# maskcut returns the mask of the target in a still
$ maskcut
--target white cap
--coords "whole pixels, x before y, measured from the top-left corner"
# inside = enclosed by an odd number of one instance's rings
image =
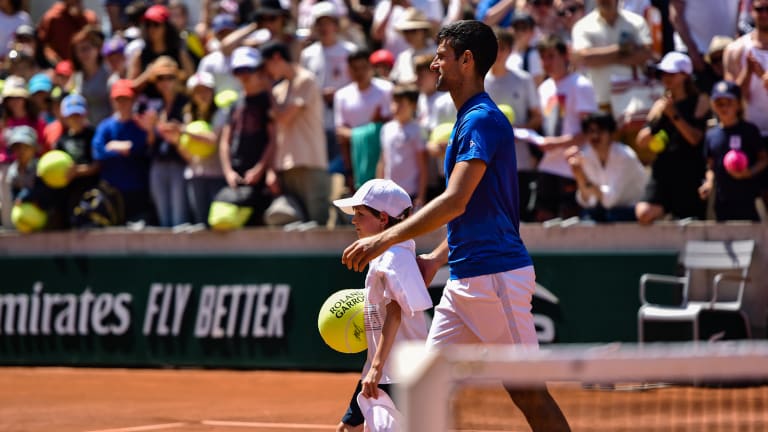
[[[239,68],[258,68],[263,65],[263,60],[261,54],[257,49],[250,47],[238,47],[233,52],[230,66],[233,71]]]
[[[196,73],[189,77],[186,84],[189,91],[192,91],[195,87],[200,86],[206,87],[211,89],[215,89],[215,78],[210,72],[201,71]]]
[[[663,72],[670,73],[678,73],[682,72],[689,75],[693,73],[693,68],[691,60],[686,54],[678,52],[669,52],[662,58],[661,62],[657,65],[657,69]]]
[[[376,399],[372,398],[366,398],[361,392],[355,397],[365,420],[365,424],[366,430],[394,432],[404,430],[405,424],[403,416],[397,409],[391,398],[384,390],[378,389],[378,396]]]
[[[312,5],[311,11],[312,23],[316,22],[318,18],[324,17],[339,18],[339,13],[338,9],[335,4],[329,1],[321,1]]]
[[[372,179],[363,184],[352,197],[333,201],[334,205],[338,207],[347,214],[354,215],[353,207],[361,205],[365,205],[378,211],[387,213],[390,217],[400,217],[404,211],[412,206],[412,202],[408,193],[394,182],[390,180],[382,179]]]

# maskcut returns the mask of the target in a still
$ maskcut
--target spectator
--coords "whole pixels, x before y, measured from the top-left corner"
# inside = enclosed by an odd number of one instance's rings
[[[205,133],[192,133],[188,130],[182,129],[182,133],[190,134],[190,138],[202,141],[214,148],[215,152],[207,158],[187,157],[188,164],[184,173],[188,198],[190,205],[192,223],[207,223],[210,205],[218,192],[226,186],[220,160],[218,145],[218,137],[226,121],[226,110],[218,108],[214,102],[215,79],[212,74],[205,72],[197,72],[187,80],[188,103],[184,108],[184,126],[188,125],[194,121],[203,121],[211,125],[211,132]]]
[[[106,14],[109,20],[110,28],[113,34],[117,33],[125,29],[128,25],[129,21],[126,12],[126,8],[131,4],[133,0],[104,0],[104,6]]]
[[[571,168],[578,187],[576,195],[577,201],[583,209],[581,218],[597,222],[619,222],[636,220],[634,208],[643,195],[648,178],[646,171],[636,154],[629,146],[613,140],[612,135],[616,130],[616,124],[611,114],[604,113],[595,113],[584,118],[581,123],[582,132],[585,136],[588,144],[581,149],[575,146],[566,150],[566,157]]]
[[[768,101],[768,93],[766,89],[768,65],[768,0],[753,0],[750,12],[756,28],[751,32],[739,38],[725,49],[724,56],[725,79],[736,82],[740,87],[745,105],[744,119],[759,128],[764,144],[768,146]],[[764,172],[761,176],[760,187],[763,201],[768,205],[768,173]]]
[[[529,14],[533,19],[536,27],[539,33],[537,40],[548,35],[558,35],[561,30],[559,26],[560,22],[558,18],[554,4],[554,0],[526,0],[524,5],[520,9]]]
[[[232,48],[227,48],[226,52],[224,46],[221,42],[236,29],[236,24],[232,16],[224,14],[219,14],[214,17],[212,24],[214,39],[209,42],[209,52],[201,60],[196,71],[201,72],[210,73],[214,78],[216,85],[215,93],[219,94],[224,91],[230,90],[240,94],[241,91],[240,82],[231,72],[230,66],[231,60]]]
[[[46,125],[54,121],[55,117],[53,111],[51,95],[53,88],[53,83],[49,76],[44,73],[39,73],[30,78],[28,87],[30,100],[41,121]]]
[[[22,9],[22,0],[0,0],[0,55],[5,56],[10,50],[14,39],[14,35],[19,33],[19,29],[25,26],[24,28],[30,28],[33,23],[29,14]],[[31,36],[34,36],[34,30],[33,32]]]
[[[215,201],[231,202],[236,197],[235,205],[251,207],[253,211],[249,225],[264,225],[263,214],[272,200],[271,192],[266,189],[276,181],[272,178],[268,178],[268,172],[274,159],[275,143],[274,126],[269,116],[271,108],[270,83],[259,51],[250,47],[240,47],[233,51],[231,69],[241,83],[245,96],[235,104],[227,123],[223,128],[220,137],[220,156],[223,170],[228,186],[217,194]]]
[[[72,61],[74,68],[74,73],[72,77],[71,88],[73,92],[83,95],[89,102],[88,119],[91,124],[96,125],[109,116],[111,112],[110,107],[108,81],[110,73],[104,62],[100,51],[102,42],[95,33],[93,28],[86,26],[71,39]]]
[[[82,0],[63,0],[55,3],[43,16],[38,26],[38,36],[45,49],[46,58],[54,65],[62,60],[67,60],[71,58],[70,43],[73,37],[87,25],[99,25],[98,17],[94,11],[84,8]]]
[[[704,71],[705,67],[704,55],[707,51],[713,36],[720,35],[735,37],[737,33],[737,25],[740,0],[697,0],[695,3],[683,0],[670,0],[669,7],[670,20],[675,30],[674,39],[676,51],[686,52],[691,59],[694,71],[697,74]]]
[[[328,169],[327,148],[323,126],[323,102],[321,90],[314,76],[311,72],[292,61],[288,47],[280,42],[267,42],[261,49],[267,73],[271,79],[277,82],[272,90],[275,105],[272,111],[272,117],[276,126],[276,151],[273,165],[281,192],[298,198],[306,213],[308,220],[316,222],[320,226],[326,226],[329,215],[330,182]]]
[[[157,111],[150,109],[145,113],[157,129],[158,136],[151,148],[151,163],[149,175],[151,196],[157,213],[159,226],[172,227],[189,223],[188,204],[184,174],[187,164],[178,147],[183,118],[183,108],[187,103],[187,96],[179,92],[178,80],[180,75],[178,64],[170,57],[160,56],[149,66],[149,80],[156,88],[162,100],[162,104]]]
[[[412,7],[406,10],[402,19],[396,24],[396,28],[403,36],[408,46],[405,50],[398,55],[389,76],[390,80],[396,83],[414,83],[416,78],[413,63],[414,56],[425,54],[433,54],[436,48],[431,37],[433,24],[427,20],[423,13]]]
[[[594,91],[590,82],[583,76],[569,69],[568,49],[564,41],[556,36],[550,36],[543,39],[538,46],[544,71],[550,77],[539,86],[539,97],[542,104],[543,118],[542,129],[546,138],[542,147],[544,154],[538,166],[534,212],[535,220],[542,222],[556,217],[565,218],[577,216],[580,210],[575,197],[577,186],[565,156],[565,149],[573,145],[580,145],[583,141],[580,124],[581,120],[597,110]]]
[[[359,50],[348,57],[349,72],[352,82],[337,91],[334,97],[334,115],[337,139],[339,143],[347,177],[347,184],[351,189],[374,177],[380,146],[378,139],[379,133],[378,126],[391,117],[390,109],[392,89],[392,84],[388,81],[373,76],[373,71],[367,51]],[[353,143],[353,131],[362,125],[367,128],[357,130],[357,141]]]
[[[290,49],[293,58],[297,58],[301,48],[298,43],[294,35],[290,10],[284,8],[279,0],[261,0],[260,5],[254,12],[253,16],[258,28],[268,30],[270,40],[277,40],[287,45]],[[254,43],[258,44],[258,40]]]
[[[127,71],[127,65],[124,51],[126,43],[119,35],[108,40],[102,45],[101,54],[108,70],[110,74],[107,80],[107,86],[109,87],[118,80],[126,77]]]
[[[666,92],[653,106],[648,116],[647,125],[640,130],[637,139],[637,145],[642,149],[649,148],[658,153],[652,164],[652,174],[644,198],[636,205],[636,217],[641,224],[648,224],[667,215],[677,218],[692,218],[703,219],[705,215],[705,203],[699,198],[698,189],[704,179],[705,163],[701,144],[709,111],[709,97],[699,92],[692,80],[693,64],[687,55],[676,52],[669,52],[657,66]]]
[[[52,79],[54,86],[62,89],[62,91],[68,92],[72,89],[69,86],[71,78],[74,73],[74,66],[71,60],[66,60],[61,62],[60,62],[55,66]]]
[[[71,156],[75,164],[70,173],[71,181],[63,192],[64,196],[60,210],[62,217],[63,227],[67,227],[74,208],[80,201],[85,192],[97,186],[99,176],[100,164],[93,157],[93,150],[91,145],[95,132],[94,127],[89,124],[87,118],[87,107],[85,98],[77,94],[73,94],[64,98],[61,102],[60,111],[65,129],[62,135],[55,144],[55,149],[63,151]]]
[[[705,183],[700,187],[699,191],[703,199],[707,199],[711,193],[715,192],[714,210],[717,221],[736,220],[760,221],[755,205],[756,198],[760,197],[759,182],[760,175],[768,166],[768,151],[763,144],[759,131],[756,126],[743,120],[740,88],[736,83],[722,80],[713,87],[712,98],[712,108],[719,120],[719,125],[707,131],[704,143],[708,167]],[[747,158],[748,162],[743,169],[734,169],[725,164],[725,160],[729,152],[740,152]]]
[[[435,27],[442,21],[444,14],[442,2],[438,0],[381,0],[376,4],[371,31],[371,35],[374,43],[391,52],[395,58],[408,47],[404,37],[397,31],[397,24],[404,19],[406,10],[410,7],[414,7],[423,13],[427,20],[432,23]]]
[[[10,128],[22,125],[30,126],[35,130],[38,141],[43,135],[45,123],[40,117],[36,107],[29,98],[29,90],[24,80],[20,77],[14,76],[9,76],[5,81],[2,91],[3,116],[2,123],[3,128]],[[42,146],[39,140],[37,147],[40,154],[41,154],[51,149]]]
[[[475,12],[475,19],[481,21],[490,26],[499,26],[505,28],[510,26],[514,17],[517,15],[515,9],[517,0],[480,0],[477,4]]]
[[[40,71],[40,69],[34,58],[33,53],[29,47],[19,46],[11,50],[6,57],[6,65],[4,69],[8,72],[9,76],[16,76],[28,81],[32,76]]]
[[[133,106],[136,99],[136,94],[131,81],[124,79],[116,81],[111,88],[110,94],[115,113],[101,122],[97,127],[92,143],[93,159],[101,164],[100,179],[119,191],[124,203],[124,220],[130,223],[145,223],[151,220],[151,204],[149,190],[149,170],[148,147],[155,137],[147,133],[154,127],[145,116],[134,119]]]
[[[313,5],[312,10],[314,34],[317,41],[303,49],[300,55],[300,65],[314,74],[323,96],[323,122],[327,146],[327,156],[330,164],[335,167],[341,164],[339,149],[336,141],[333,114],[333,101],[336,91],[350,82],[347,64],[347,57],[356,50],[356,46],[352,43],[338,38],[339,26],[338,8],[332,3],[327,1],[321,1]]]
[[[384,80],[388,80],[394,66],[395,59],[391,52],[385,49],[380,49],[375,51],[369,56],[369,60],[373,69],[374,77],[379,78]]]
[[[509,105],[515,114],[514,127],[536,130],[540,129],[542,122],[541,106],[538,94],[531,75],[522,70],[508,69],[506,63],[514,44],[514,37],[509,30],[497,28],[495,31],[498,42],[498,54],[495,61],[485,79],[485,88],[487,92],[497,105]],[[532,151],[531,144],[522,140],[516,140],[515,144],[520,194],[520,216],[522,221],[529,222],[533,220],[533,209],[529,204],[531,196],[531,184],[536,178],[536,167],[542,155],[538,148]]]
[[[416,112],[419,93],[417,88],[412,85],[398,85],[393,88],[392,103],[392,111],[393,119],[383,125],[380,134],[381,150],[377,177],[391,180],[402,187],[411,197],[415,211],[421,208],[427,202],[428,156],[424,138],[416,118]]]
[[[540,85],[544,81],[545,75],[541,63],[540,57],[534,42],[534,37],[535,23],[530,15],[521,13],[516,15],[513,21],[512,26],[514,33],[514,42],[511,52],[507,58],[506,65],[508,69],[513,69],[522,70],[529,73],[532,77],[536,86]]]
[[[561,38],[570,44],[571,42],[572,30],[576,22],[583,18],[586,12],[585,5],[583,0],[557,0],[556,11],[558,17],[560,21],[559,28],[561,29],[560,34]]]
[[[13,35],[13,39],[8,46],[9,51],[13,49],[21,50],[32,55],[36,66],[39,69],[48,69],[54,67],[52,63],[47,60],[44,51],[43,46],[39,41],[35,28],[28,24],[21,24],[16,30]]]
[[[631,80],[635,75],[632,68],[643,67],[652,56],[650,32],[644,18],[618,7],[618,0],[598,0],[596,9],[577,22],[573,28],[572,41],[573,59],[575,63],[583,66],[594,87],[598,105],[602,111],[611,112],[610,106],[611,82],[619,80]]]
[[[734,39],[730,37],[718,35],[712,38],[710,45],[704,58],[705,62],[705,69],[698,74],[696,81],[697,87],[703,92],[710,93],[714,84],[724,79],[725,70],[724,69],[724,51],[726,47],[732,43]]]
[[[19,198],[20,195],[24,190],[31,191],[36,183],[36,171],[37,161],[36,154],[38,150],[38,136],[34,129],[25,125],[21,125],[8,129],[8,139],[9,147],[14,156],[14,160],[8,169],[6,180],[10,186],[11,196],[8,202],[9,207],[12,206],[12,202]]]
[[[190,29],[189,14],[189,10],[187,4],[181,0],[170,0],[167,7],[170,15],[169,20],[174,27],[178,31],[179,36],[182,41],[182,46],[187,52],[196,67],[200,60],[206,53],[205,47],[201,37],[195,31]]]
[[[193,73],[195,69],[193,61],[182,43],[177,30],[170,21],[170,13],[164,5],[154,5],[147,9],[143,18],[144,30],[144,47],[129,59],[127,77],[134,80],[135,86],[140,89],[146,84],[149,77],[147,73],[149,65],[160,56],[167,56],[174,60],[181,68],[183,74],[180,78],[184,79]],[[150,85],[145,91],[150,97],[157,97],[156,90]]]

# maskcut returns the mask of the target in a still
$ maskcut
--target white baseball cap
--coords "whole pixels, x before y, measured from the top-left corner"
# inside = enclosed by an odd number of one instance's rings
[[[407,192],[393,181],[385,179],[372,179],[363,184],[352,197],[332,201],[338,207],[346,214],[354,215],[353,207],[363,205],[370,207],[378,211],[387,213],[390,217],[397,217],[402,215],[404,211],[412,206],[412,202],[410,197]]]
[[[206,87],[211,89],[215,89],[215,78],[210,72],[201,71],[197,72],[189,77],[186,84],[189,91],[192,91],[195,87],[200,86]]]
[[[328,17],[336,19],[340,18],[338,9],[335,4],[329,1],[321,1],[312,5],[311,12],[312,22],[315,23],[319,18],[324,17]]]
[[[670,73],[678,73],[682,72],[689,75],[693,73],[693,68],[691,60],[686,54],[679,52],[669,52],[662,58],[661,62],[657,65],[657,69],[663,72]]]
[[[264,63],[260,52],[256,48],[248,47],[238,47],[233,52],[230,66],[233,71],[236,69],[243,68],[257,69]]]

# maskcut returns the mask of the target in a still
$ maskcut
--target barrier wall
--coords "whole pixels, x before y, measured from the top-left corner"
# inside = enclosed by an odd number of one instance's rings
[[[0,274],[4,274],[0,296],[0,364],[55,365],[190,366],[358,370],[363,361],[362,355],[340,355],[324,345],[317,332],[317,311],[327,296],[338,289],[362,287],[363,275],[346,270],[340,263],[340,250],[355,238],[352,230],[289,232],[270,230],[250,230],[233,233],[178,233],[159,231],[134,233],[114,231],[55,233],[26,236],[0,234]],[[756,238],[761,248],[755,258],[755,284],[746,294],[754,334],[765,334],[765,282],[760,274],[765,267],[765,232],[761,225],[703,225],[661,225],[648,228],[629,226],[546,228],[539,226],[523,226],[523,235],[536,263],[538,287],[533,305],[540,341],[544,342],[607,342],[636,340],[637,282],[643,272],[674,274],[678,251],[686,239]],[[417,240],[420,249],[428,250],[441,240],[441,232]],[[437,299],[442,281],[436,280],[431,291]]]

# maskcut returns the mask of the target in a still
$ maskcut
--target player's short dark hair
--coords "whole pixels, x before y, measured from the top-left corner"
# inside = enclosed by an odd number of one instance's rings
[[[493,31],[488,25],[476,20],[460,20],[445,26],[440,30],[437,36],[437,41],[438,45],[444,41],[453,49],[457,60],[467,49],[472,53],[475,63],[475,70],[478,76],[482,78],[487,74],[496,59],[498,47],[497,39]]]
[[[541,53],[542,52],[550,49],[554,49],[560,54],[564,56],[568,53],[568,48],[566,42],[560,37],[556,35],[548,35],[541,39],[536,46],[537,51]]]
[[[363,47],[359,49],[355,50],[348,55],[347,60],[348,65],[354,61],[363,59],[370,63],[369,59],[371,52]]]
[[[410,101],[415,104],[418,102],[419,93],[418,89],[415,85],[411,84],[398,84],[394,86],[392,95],[393,99],[405,99]]]
[[[263,44],[259,49],[264,59],[268,59],[272,57],[276,53],[283,59],[287,62],[291,62],[291,55],[290,51],[288,47],[285,43],[273,39]]]
[[[600,130],[612,133],[617,130],[617,124],[612,114],[601,112],[594,112],[596,113],[591,113],[584,117],[581,122],[581,128],[582,132],[586,132],[591,125],[597,126]]]

